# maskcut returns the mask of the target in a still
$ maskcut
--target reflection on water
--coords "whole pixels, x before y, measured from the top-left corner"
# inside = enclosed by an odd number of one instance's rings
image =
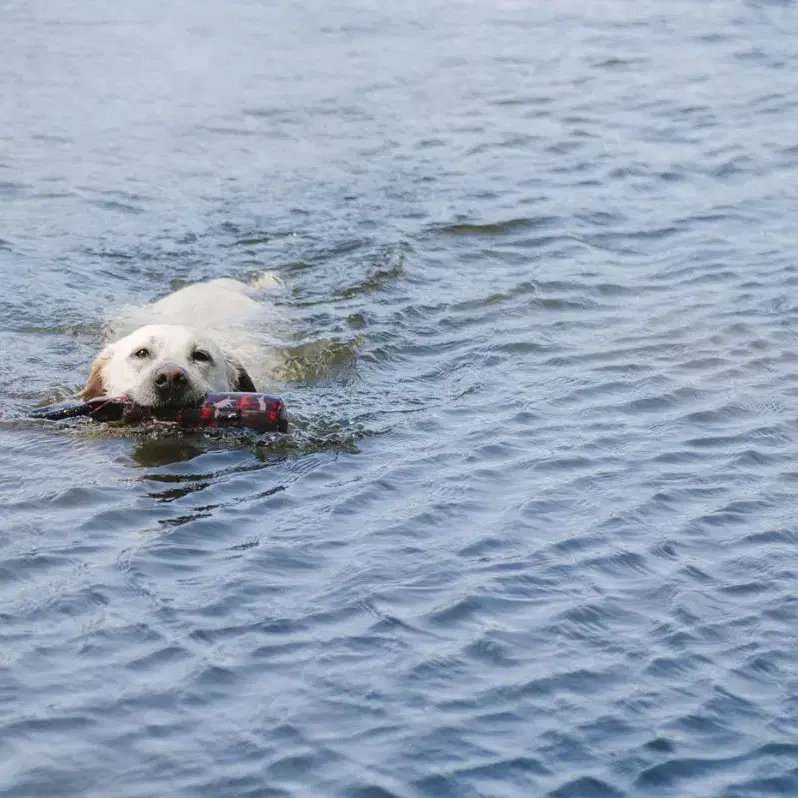
[[[192,460],[204,451],[201,433],[191,437],[196,439],[192,441],[181,434],[154,438],[148,437],[136,443],[130,453],[131,458],[136,465],[143,467],[155,467]],[[163,477],[164,482],[172,481],[170,477]],[[182,481],[180,477],[173,481]]]

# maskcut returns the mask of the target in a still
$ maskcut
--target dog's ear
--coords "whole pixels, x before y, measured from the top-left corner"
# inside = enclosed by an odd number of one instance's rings
[[[111,352],[106,348],[97,357],[94,361],[90,370],[87,381],[84,388],[76,395],[82,399],[89,399],[102,396],[106,394],[104,382],[103,373],[110,359]]]
[[[256,392],[257,390],[252,379],[244,367],[237,359],[228,356],[227,359],[229,369],[231,373],[231,381],[234,391],[241,392]]]

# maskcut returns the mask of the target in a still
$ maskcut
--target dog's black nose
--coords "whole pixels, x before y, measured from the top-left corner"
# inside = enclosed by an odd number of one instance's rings
[[[176,365],[164,365],[157,369],[153,377],[154,384],[159,390],[166,391],[173,391],[183,389],[188,383],[188,376],[185,370]]]

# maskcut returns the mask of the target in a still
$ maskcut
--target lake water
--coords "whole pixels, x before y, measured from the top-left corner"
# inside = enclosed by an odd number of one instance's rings
[[[277,798],[611,798],[653,796],[737,798],[798,795],[798,459],[798,6],[793,2],[431,0],[427,2],[211,0],[0,0],[0,793],[6,798]],[[163,437],[26,421],[24,411],[78,389],[101,339],[103,314],[115,307],[158,297],[187,282],[222,276],[246,279],[267,268],[282,276],[286,369],[278,390],[294,416],[294,431],[282,444],[234,435]]]

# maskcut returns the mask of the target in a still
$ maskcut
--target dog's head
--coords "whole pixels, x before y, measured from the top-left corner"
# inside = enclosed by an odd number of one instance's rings
[[[137,404],[150,407],[167,406],[186,406],[199,403],[207,392],[244,391],[255,391],[255,387],[249,375],[238,361],[223,352],[212,339],[190,328],[176,325],[150,325],[139,329],[103,349],[95,360],[86,384],[79,396],[85,399],[101,396],[126,396]]]

